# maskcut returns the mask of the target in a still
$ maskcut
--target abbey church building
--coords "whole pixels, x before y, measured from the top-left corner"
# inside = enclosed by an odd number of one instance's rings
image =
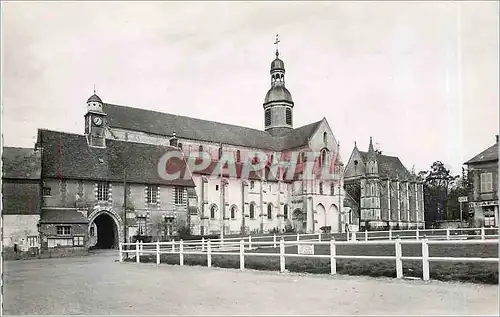
[[[41,248],[116,247],[119,242],[138,234],[152,236],[155,240],[167,234],[162,223],[166,220],[189,227],[192,234],[231,234],[294,230],[300,232],[343,231],[349,219],[342,213],[344,200],[343,181],[343,164],[338,151],[338,143],[326,119],[322,118],[315,122],[295,128],[293,112],[295,105],[290,91],[286,87],[285,65],[277,50],[270,68],[271,86],[263,99],[262,109],[263,129],[256,129],[126,106],[107,103],[94,93],[86,102],[87,113],[82,120],[83,135],[39,129],[36,146],[25,153],[39,157],[38,176],[28,178],[31,188],[37,185],[39,195],[32,195],[34,201],[27,210],[9,210],[9,215],[16,215],[15,222],[5,222],[5,226],[30,226],[24,230],[4,230],[12,236],[4,235],[4,245],[28,249],[35,239]],[[239,171],[246,164],[251,164],[254,152],[265,152],[270,159],[265,173],[250,173],[248,178],[227,176],[214,170],[222,156],[231,156]],[[308,152],[322,153],[315,164],[334,166],[337,177],[329,179],[300,177],[304,165],[309,161]],[[282,157],[297,157],[297,175],[289,180],[281,174],[274,176],[267,171],[272,164],[274,153],[281,153]],[[183,171],[183,177],[167,181],[158,175],[158,162],[166,152],[178,153],[181,158],[171,161],[167,168]],[[190,171],[186,163],[201,152],[210,154],[211,162],[204,170]],[[4,157],[4,169],[10,167]],[[23,216],[29,217],[29,221],[22,221]]]

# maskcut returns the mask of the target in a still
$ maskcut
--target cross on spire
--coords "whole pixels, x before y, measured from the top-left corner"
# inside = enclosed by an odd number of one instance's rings
[[[94,90],[93,88],[94,94],[96,94],[96,87],[94,83]]]
[[[276,56],[280,55],[279,54],[278,47],[279,42],[280,44],[279,35],[280,34],[276,34],[275,42],[274,43],[276,46]]]

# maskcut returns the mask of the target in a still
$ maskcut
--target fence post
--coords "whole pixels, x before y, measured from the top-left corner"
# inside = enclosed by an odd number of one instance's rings
[[[481,229],[481,239],[484,240],[485,240],[485,229],[483,226]]]
[[[123,252],[122,244],[120,241],[119,246],[119,262],[123,262],[123,255],[122,250]]]
[[[251,250],[252,246],[252,237],[253,236],[249,235],[249,244],[248,249]]]
[[[280,272],[283,273],[285,272],[285,247],[284,240],[283,237],[280,241]]]
[[[184,261],[183,246],[183,241],[181,238],[180,242],[179,251],[179,255],[180,265],[182,266],[184,265]]]
[[[244,259],[244,240],[240,240],[240,270],[244,270],[245,266]]]
[[[143,243],[144,242],[140,241],[140,256],[144,255],[143,254]]]
[[[139,243],[137,240],[135,245],[136,251],[136,262],[139,263],[140,263],[139,247]]]
[[[450,229],[448,228],[446,228],[446,240],[450,240]]]
[[[402,262],[402,258],[401,260],[402,255],[401,240],[399,236],[398,236],[395,242],[395,246],[396,264],[396,277],[398,278],[402,278],[403,276],[403,271]]]
[[[368,232],[365,228],[365,241],[368,241]]]
[[[321,237],[321,233],[318,233],[318,240],[320,243],[322,238]]]
[[[331,271],[331,275],[336,274],[336,250],[335,239],[333,236],[330,241],[330,257]]]
[[[211,241],[212,240],[208,239],[207,248],[207,267],[211,268],[210,267],[212,266],[211,255]]]
[[[220,242],[219,247],[223,247],[224,243],[224,235],[222,235],[220,239]]]
[[[205,250],[205,239],[206,238],[202,237],[202,252],[206,251]]]
[[[417,224],[416,233],[416,240],[419,240],[419,229]]]
[[[357,241],[357,236],[356,231],[353,231],[352,234],[352,239],[353,241]]]
[[[174,239],[170,240],[172,241],[172,252],[175,252],[175,240]]]
[[[300,233],[297,233],[296,237],[296,241],[299,241],[300,239]]]
[[[392,240],[392,230],[393,229],[389,228],[389,240]]]
[[[160,244],[158,240],[156,243],[156,264],[159,265],[160,263]]]
[[[274,245],[273,243],[273,248],[274,248],[278,247],[276,245],[276,234],[274,233],[273,237],[273,241]]]
[[[425,238],[421,240],[422,242],[422,264],[423,276],[423,280],[426,281],[430,279],[429,260],[429,250],[427,240],[426,238]]]

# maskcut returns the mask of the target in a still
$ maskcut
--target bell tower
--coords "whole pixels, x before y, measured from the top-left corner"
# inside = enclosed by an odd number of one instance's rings
[[[279,39],[279,35],[276,35],[276,40],[274,44],[276,45],[276,58],[272,61],[270,70],[271,80],[271,88],[266,94],[263,106],[264,110],[264,124],[265,130],[274,136],[280,136],[285,134],[293,129],[293,108],[294,104],[291,94],[285,86],[285,71],[284,62],[279,57],[279,52],[278,45],[280,41]]]
[[[100,97],[96,93],[94,88],[94,94],[90,96],[86,103],[87,111],[84,117],[85,119],[85,135],[87,138],[87,142],[89,146],[102,147],[106,147],[105,141],[105,137],[106,115],[103,111],[103,103]]]

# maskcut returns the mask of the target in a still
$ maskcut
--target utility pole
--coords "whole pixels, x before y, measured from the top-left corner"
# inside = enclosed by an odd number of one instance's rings
[[[124,165],[123,167],[123,180],[124,194],[123,199],[124,197],[124,204],[123,202],[124,210],[124,221],[123,219],[124,227],[124,243],[127,243],[127,198],[127,194],[126,175],[126,169]],[[127,247],[125,244],[124,247],[125,251],[127,248]],[[129,253],[125,253],[126,258],[128,254]]]

